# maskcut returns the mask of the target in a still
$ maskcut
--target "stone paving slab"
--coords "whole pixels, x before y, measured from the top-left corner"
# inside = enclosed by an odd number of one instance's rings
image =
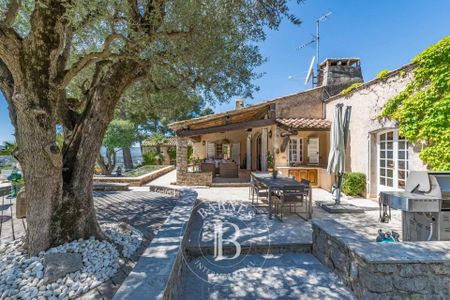
[[[188,249],[192,250],[196,248],[212,248],[214,243],[214,222],[218,221],[236,224],[239,228],[239,235],[236,240],[244,247],[260,246],[275,247],[284,247],[305,245],[310,246],[312,243],[312,232],[311,225],[296,215],[286,218],[284,222],[281,222],[276,219],[269,220],[267,214],[255,214],[255,209],[250,206],[242,206],[238,214],[228,213],[222,210],[216,210],[218,212],[205,218],[201,214],[207,212],[211,212],[210,205],[212,205],[213,209],[217,209],[219,203],[210,201],[199,204],[194,215],[192,228],[188,240]],[[235,232],[224,233],[224,238],[228,238]]]
[[[208,259],[204,257],[191,261],[185,275],[182,293],[178,299],[194,299],[198,300],[209,299],[307,299],[356,299],[353,295],[343,284],[328,268],[324,266],[311,254],[301,254],[286,253],[278,255],[252,255],[246,256],[244,261],[236,265],[232,261],[223,260],[206,272],[198,272],[194,275],[190,270],[201,264],[206,264]]]

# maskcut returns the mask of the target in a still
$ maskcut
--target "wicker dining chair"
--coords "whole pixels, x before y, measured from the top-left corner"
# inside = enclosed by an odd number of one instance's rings
[[[274,206],[274,213],[276,217],[283,221],[283,210],[285,207],[289,207],[289,212],[292,212],[292,208],[293,206],[296,210],[298,206],[304,207],[306,212],[308,211],[308,204],[306,191],[304,186],[298,185],[292,186],[286,186],[276,191],[271,195]]]
[[[268,191],[267,187],[263,185],[259,182],[257,180],[253,180],[252,185],[251,183],[252,201],[252,205],[255,204],[255,193],[256,195],[256,204],[260,203],[259,202],[259,197],[268,198]]]

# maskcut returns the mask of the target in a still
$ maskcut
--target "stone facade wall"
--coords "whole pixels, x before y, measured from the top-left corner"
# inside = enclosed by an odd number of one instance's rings
[[[190,186],[211,186],[212,182],[212,172],[184,172],[182,173],[177,173],[177,185]]]
[[[450,260],[442,260],[418,262],[419,261],[410,262],[400,258],[396,259],[396,253],[392,252],[391,258],[386,254],[385,261],[371,262],[361,256],[357,249],[373,243],[372,250],[363,250],[368,256],[370,251],[378,251],[374,248],[381,245],[370,241],[361,236],[357,236],[350,230],[339,231],[336,235],[332,234],[327,229],[338,225],[326,221],[322,224],[313,223],[313,254],[324,264],[333,270],[354,293],[360,299],[368,300],[379,299],[450,299]],[[418,244],[416,249],[411,244],[404,248],[412,251],[410,255],[415,251],[423,251]]]
[[[317,88],[307,92],[299,93],[288,96],[283,97],[275,101],[276,105],[276,118],[323,118],[324,109],[323,98],[323,88]]]

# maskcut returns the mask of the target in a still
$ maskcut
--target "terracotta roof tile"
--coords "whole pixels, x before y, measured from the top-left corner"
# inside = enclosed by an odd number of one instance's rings
[[[291,128],[298,129],[329,129],[331,126],[331,122],[325,119],[313,118],[280,118],[276,120],[278,124],[284,125]]]

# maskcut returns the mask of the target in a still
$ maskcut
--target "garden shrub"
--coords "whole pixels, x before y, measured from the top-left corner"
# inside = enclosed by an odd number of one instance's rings
[[[366,177],[364,173],[352,172],[344,175],[343,179],[342,188],[342,192],[347,195],[352,196],[357,196],[359,195],[364,196],[364,194],[366,187]]]
[[[176,164],[176,148],[169,148],[168,151],[167,150],[170,160],[171,164]]]
[[[148,152],[143,154],[143,164],[146,165],[161,165],[163,160],[163,158],[162,154],[156,151],[150,151]]]

